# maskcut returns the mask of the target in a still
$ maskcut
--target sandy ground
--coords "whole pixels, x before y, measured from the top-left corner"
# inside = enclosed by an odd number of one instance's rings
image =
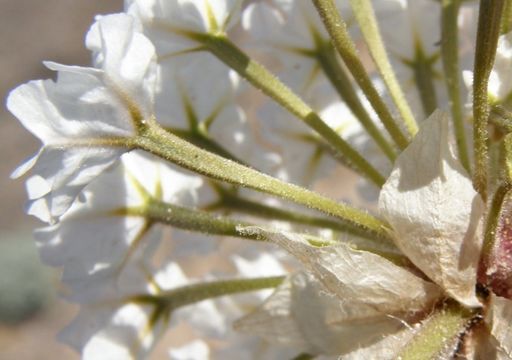
[[[95,14],[114,12],[121,9],[123,0],[0,0],[0,97],[4,100],[9,91],[17,85],[32,79],[48,78],[52,76],[51,72],[45,69],[41,62],[46,59],[67,64],[86,65],[89,61],[89,54],[84,48],[83,41],[85,33],[92,22]],[[24,214],[23,205],[25,198],[23,182],[9,179],[10,172],[21,162],[38,148],[38,141],[23,128],[2,106],[0,112],[0,241],[10,241],[11,233],[26,232],[36,226],[37,222]],[[74,308],[60,301],[53,301],[47,309],[34,318],[15,327],[0,325],[0,360],[11,360],[78,359],[77,354],[55,341],[55,334],[67,323],[74,312]]]

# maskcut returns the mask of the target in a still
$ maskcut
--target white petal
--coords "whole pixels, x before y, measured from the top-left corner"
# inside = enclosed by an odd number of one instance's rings
[[[412,262],[451,296],[466,305],[472,307],[480,305],[475,295],[476,276],[482,240],[481,235],[481,221],[484,209],[484,202],[474,190],[471,182],[462,166],[455,157],[451,149],[449,134],[449,117],[444,113],[437,111],[422,123],[421,129],[411,143],[398,158],[392,173],[382,189],[379,201],[380,214],[390,223],[394,231],[396,245],[410,258]]]
[[[178,348],[174,348],[169,350],[169,356],[171,360],[202,360],[210,358],[210,353],[209,346],[204,342],[200,340],[196,340]]]
[[[156,80],[155,73],[155,49],[151,42],[142,33],[142,28],[135,18],[125,14],[115,14],[104,16],[99,16],[87,34],[86,43],[87,47],[94,52],[95,62],[115,84],[118,88],[136,102],[145,117],[149,117],[151,113],[152,96]]]

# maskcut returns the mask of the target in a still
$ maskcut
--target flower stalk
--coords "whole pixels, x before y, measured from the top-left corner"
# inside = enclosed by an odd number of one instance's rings
[[[384,183],[384,177],[360,154],[335,131],[327,125],[313,109],[309,106],[295,93],[262,65],[252,59],[222,34],[205,34],[179,30],[174,30],[186,37],[198,42],[203,48],[211,53],[228,66],[234,70],[242,77],[301,120],[320,135],[333,149],[339,155],[347,159],[356,170],[363,176],[367,178],[379,187]]]
[[[332,44],[328,43],[321,39],[318,34],[314,35],[317,48],[313,55],[316,58],[321,68],[340,96],[350,109],[364,128],[377,144],[386,156],[393,162],[396,158],[396,151],[375,125],[366,110],[363,106],[355,90],[351,80],[345,69],[340,64],[333,49]]]
[[[449,104],[451,109],[452,119],[454,126],[458,154],[461,162],[468,173],[471,172],[467,147],[466,132],[463,119],[460,84],[460,74],[458,50],[458,28],[457,23],[460,7],[460,0],[443,0],[442,5],[442,10],[441,27],[442,33],[441,50],[445,81],[450,99]]]
[[[365,68],[360,59],[354,44],[350,38],[345,24],[340,15],[333,0],[314,0],[314,4],[329,34],[336,49],[359,85],[392,138],[400,149],[404,149],[409,142],[408,138],[404,135],[374,86]]]
[[[459,305],[450,301],[440,309],[436,310],[433,315],[422,324],[420,329],[402,350],[398,358],[405,360],[418,360],[435,358],[441,354],[448,344],[454,341],[457,337],[464,329],[469,320],[474,316],[473,312],[463,308]]]
[[[170,315],[171,312],[179,308],[202,301],[228,295],[232,295],[246,292],[255,291],[276,287],[280,285],[284,279],[284,276],[236,279],[205,282],[180,287],[170,290],[160,292],[154,295],[140,295],[131,297],[128,301],[139,304],[143,304],[156,305],[155,312],[160,315],[165,314]]]
[[[136,137],[134,141],[137,147],[185,168],[207,176],[213,179],[224,181],[235,185],[242,186],[283,198],[320,211],[361,228],[375,234],[381,238],[389,238],[385,223],[365,212],[341,203],[336,202],[317,193],[292,184],[287,183],[201,149],[167,132],[154,122],[148,122],[148,127],[144,135]]]
[[[383,42],[377,22],[372,4],[370,0],[350,0],[351,6],[369,49],[373,59],[384,81],[395,104],[401,115],[405,125],[410,135],[414,136],[418,130],[418,126],[410,107],[405,98],[404,94],[391,65]]]
[[[504,0],[495,0],[491,1],[480,1],[480,7],[475,56],[473,87],[473,110],[474,124],[473,128],[474,134],[474,167],[473,182],[475,189],[479,192],[483,199],[487,199],[488,157],[488,131],[487,127],[490,113],[489,105],[488,86],[489,78],[494,62],[498,40],[500,33],[501,17],[504,4]]]

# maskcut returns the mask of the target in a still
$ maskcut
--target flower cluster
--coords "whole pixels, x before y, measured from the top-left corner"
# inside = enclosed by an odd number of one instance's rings
[[[512,90],[510,86],[512,6],[508,1],[408,0],[311,0],[125,0],[124,12],[97,17],[85,39],[92,56],[92,68],[45,63],[57,79],[32,81],[11,91],[6,106],[43,144],[39,152],[13,172],[15,178],[27,174],[28,212],[47,224],[34,232],[43,262],[62,269],[63,296],[80,305],[80,313],[58,337],[89,359],[146,359],[168,331],[178,339],[168,350],[170,359],[299,359],[322,358],[363,359],[508,359],[512,358],[512,232]]]

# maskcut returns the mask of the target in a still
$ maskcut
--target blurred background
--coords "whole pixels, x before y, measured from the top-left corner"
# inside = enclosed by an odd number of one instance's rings
[[[56,333],[70,321],[76,311],[75,307],[57,299],[58,274],[41,265],[31,235],[33,229],[41,224],[23,213],[25,199],[24,180],[10,180],[9,175],[21,162],[39,148],[38,140],[25,130],[5,108],[5,99],[11,89],[29,80],[49,78],[54,75],[42,65],[42,60],[50,60],[66,64],[89,65],[89,53],[84,47],[84,36],[96,14],[116,12],[122,9],[122,0],[0,0],[0,96],[3,100],[0,111],[0,360],[10,360],[79,359],[77,354],[55,340]]]

